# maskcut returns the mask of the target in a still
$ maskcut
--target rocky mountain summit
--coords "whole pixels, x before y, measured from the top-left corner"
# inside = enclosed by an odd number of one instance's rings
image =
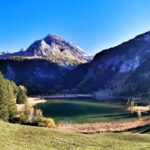
[[[67,42],[61,38],[56,35],[52,34],[49,34],[44,38],[40,40],[38,40],[34,42],[25,50],[21,49],[19,52],[13,53],[0,53],[0,58],[8,58],[14,56],[19,56],[33,58],[46,58],[53,62],[61,66],[68,67],[73,67],[83,63],[89,62],[92,58],[90,55],[83,50],[77,46],[69,42]]]

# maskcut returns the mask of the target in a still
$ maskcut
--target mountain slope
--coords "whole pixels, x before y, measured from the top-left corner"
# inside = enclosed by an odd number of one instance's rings
[[[51,62],[51,61],[44,59],[35,58],[33,59],[21,58],[13,57],[15,58],[4,59],[0,59],[0,71],[3,73],[4,77],[10,80],[12,80],[18,85],[23,85],[27,87],[29,94],[41,94],[54,93],[56,92],[54,88],[53,87],[62,79],[64,75],[67,70],[66,68],[58,66],[57,64]]]
[[[79,77],[78,81],[73,81],[67,85],[69,88],[73,88],[76,91],[80,93],[88,93],[92,92],[101,91],[98,93],[102,96],[106,96],[135,95],[139,94],[148,93],[150,88],[150,52],[150,32],[148,32],[138,36],[133,39],[121,44],[121,45],[105,50],[97,54],[91,62],[87,64],[84,64],[80,66],[69,74],[67,78],[75,78],[74,74]]]
[[[92,58],[90,55],[83,50],[77,46],[69,42],[67,42],[61,38],[56,35],[52,34],[49,34],[48,36],[43,39],[39,40],[36,41],[27,48],[27,50],[22,50],[18,52],[14,53],[0,53],[0,58],[8,58],[14,56],[18,56],[34,58],[39,58],[44,57],[42,58],[47,58],[51,61],[58,64],[58,65],[66,67],[73,67],[79,65],[77,64],[85,63],[91,60]]]

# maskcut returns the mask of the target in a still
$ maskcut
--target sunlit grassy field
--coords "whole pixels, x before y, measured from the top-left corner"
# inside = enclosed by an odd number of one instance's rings
[[[54,129],[43,128],[27,126],[16,125],[0,121],[0,150],[149,150],[150,148],[150,135],[148,134],[142,134],[127,132],[129,133],[109,133],[89,134],[84,134],[69,132],[58,131]]]

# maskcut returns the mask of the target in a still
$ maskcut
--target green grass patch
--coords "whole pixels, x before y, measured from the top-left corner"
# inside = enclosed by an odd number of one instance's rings
[[[140,149],[149,150],[150,148],[150,135],[148,134],[126,133],[110,133],[88,134],[83,134],[70,132],[66,132],[58,131],[55,129],[41,128],[39,127],[23,126],[15,124],[5,123],[1,121],[0,122],[0,149],[3,150],[142,150]]]

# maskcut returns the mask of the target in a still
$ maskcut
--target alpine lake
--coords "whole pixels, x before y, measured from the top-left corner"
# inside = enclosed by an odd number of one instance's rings
[[[98,101],[92,98],[62,98],[60,99],[46,99],[47,101],[46,103],[42,103],[35,106],[34,107],[42,110],[43,114],[43,116],[49,118],[47,117],[53,118],[56,124],[81,123],[86,123],[103,122],[107,122],[133,119],[137,119],[138,118],[136,113],[132,113],[127,109],[126,100],[115,99],[102,101]],[[149,115],[149,112],[148,114],[145,115]]]

